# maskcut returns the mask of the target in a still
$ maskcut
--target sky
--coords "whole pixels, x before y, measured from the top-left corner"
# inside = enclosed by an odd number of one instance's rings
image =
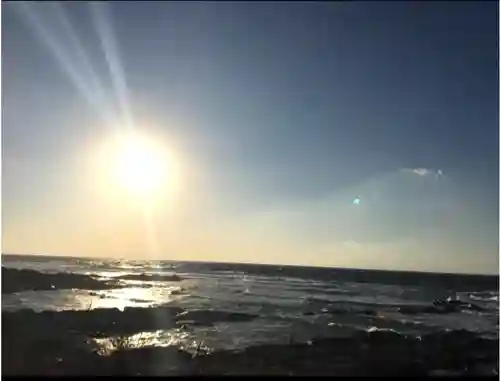
[[[2,2],[2,253],[288,264],[301,265],[472,273],[498,273],[498,142],[498,3],[493,1],[431,2],[192,2],[26,3]],[[155,200],[131,199],[122,188],[108,186],[102,171],[106,164],[98,153],[108,136],[131,128],[167,147],[179,169],[174,191],[166,184]]]

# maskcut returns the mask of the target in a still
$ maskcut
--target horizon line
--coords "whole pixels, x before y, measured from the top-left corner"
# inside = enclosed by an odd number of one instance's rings
[[[453,276],[489,277],[495,277],[500,278],[500,270],[496,273],[470,273],[448,272],[441,272],[421,270],[399,269],[356,268],[352,267],[336,267],[328,265],[311,265],[289,264],[267,263],[245,262],[229,262],[210,260],[203,261],[199,260],[157,259],[138,259],[115,257],[102,257],[80,256],[73,256],[65,254],[25,254],[1,253],[2,257],[7,256],[41,257],[75,259],[109,260],[132,261],[168,262],[177,263],[187,262],[187,263],[210,264],[233,265],[261,266],[278,267],[289,267],[312,268],[331,270],[364,271],[383,272],[397,272],[401,273],[434,275]]]

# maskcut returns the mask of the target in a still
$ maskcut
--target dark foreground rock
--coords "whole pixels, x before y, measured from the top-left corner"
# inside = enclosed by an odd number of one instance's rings
[[[208,354],[193,355],[185,351],[173,347],[163,348],[147,348],[119,350],[108,356],[101,356],[81,339],[65,337],[57,339],[13,345],[2,354],[3,375],[35,374],[40,375],[205,375],[291,375],[378,376],[424,376],[434,374],[445,374],[493,376],[498,372],[494,356],[480,360],[447,346],[448,351],[431,351],[435,348],[409,341],[404,345],[400,342],[386,340],[371,343],[360,338],[319,340],[308,344],[255,346],[240,352],[221,351]],[[491,344],[477,342],[472,346],[480,352]]]
[[[2,370],[4,375],[227,375],[315,375],[408,376],[445,375],[498,375],[498,340],[488,340],[466,331],[445,332],[416,337],[409,337],[389,331],[360,332],[349,338],[321,339],[302,344],[253,346],[239,352],[227,351],[204,353],[200,343],[197,350],[189,352],[173,347],[162,348],[146,347],[136,349],[115,347],[115,351],[104,356],[92,337],[175,328],[180,324],[210,324],[216,321],[252,319],[256,316],[217,311],[183,311],[178,308],[164,308],[149,309],[103,310],[35,313],[31,311],[2,312]]]

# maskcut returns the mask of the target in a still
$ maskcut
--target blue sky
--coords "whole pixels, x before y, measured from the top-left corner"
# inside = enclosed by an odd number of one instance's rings
[[[94,8],[84,2],[66,4],[4,3],[2,8],[3,60],[2,85],[3,239],[4,252],[275,263],[460,272],[498,272],[498,11],[496,2],[278,2],[274,3],[212,2],[113,2]],[[178,198],[156,208],[147,228],[138,210],[112,193],[103,198],[95,191],[97,180],[85,172],[84,166],[105,135],[124,128],[127,112],[132,116],[134,129],[159,137],[175,151],[183,171]],[[144,235],[153,228],[154,246]],[[103,120],[103,115],[113,119],[113,126]]]

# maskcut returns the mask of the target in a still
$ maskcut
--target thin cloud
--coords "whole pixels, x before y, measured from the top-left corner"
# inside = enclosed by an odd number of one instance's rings
[[[405,169],[404,171],[409,172],[422,177],[433,175],[437,177],[445,175],[441,169],[433,169],[420,167],[420,168]]]
[[[432,172],[431,170],[424,168],[414,168],[416,169],[412,169],[412,172],[420,176],[425,176],[431,174]]]

